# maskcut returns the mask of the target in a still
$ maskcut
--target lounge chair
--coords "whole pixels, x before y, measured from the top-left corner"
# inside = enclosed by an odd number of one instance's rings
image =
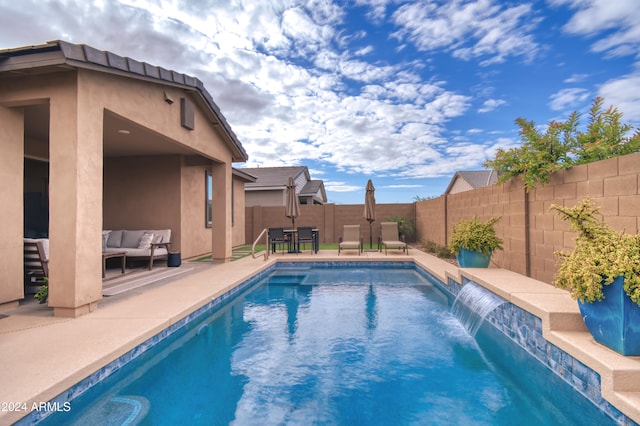
[[[379,244],[379,249],[381,250],[383,246],[385,250],[385,256],[387,253],[387,249],[396,249],[405,251],[408,256],[408,246],[404,239],[405,238],[399,239],[398,226],[397,222],[381,222],[381,234]]]
[[[311,253],[315,252],[315,238],[313,232],[313,227],[298,227],[297,240],[298,246],[300,249],[300,244],[304,244],[311,243]]]
[[[360,225],[344,225],[343,234],[339,239],[338,256],[342,249],[357,249],[359,256],[362,252],[363,242],[360,232]]]
[[[268,233],[268,237],[269,243],[268,243],[271,247],[271,252],[276,254],[276,248],[278,244],[282,249],[283,253],[285,252],[284,248],[285,244],[288,244],[289,242],[288,238],[284,235],[284,228],[269,228]]]

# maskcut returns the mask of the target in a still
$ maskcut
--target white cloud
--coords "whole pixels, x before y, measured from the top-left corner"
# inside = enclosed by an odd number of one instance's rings
[[[592,50],[596,52],[603,52],[612,57],[631,55],[640,56],[640,9],[637,0],[585,0],[581,1],[569,0],[554,0],[550,3],[557,5],[566,5],[577,10],[564,27],[565,31],[571,34],[585,35],[592,37],[603,34],[602,38],[597,39],[592,45]]]
[[[598,95],[605,99],[605,106],[613,105],[619,109],[624,115],[623,122],[633,122],[640,123],[640,69],[634,73],[620,78],[609,80],[600,87]]]
[[[465,60],[482,57],[481,65],[486,65],[503,62],[510,57],[522,57],[530,61],[540,49],[530,33],[539,20],[533,16],[532,5],[526,4],[505,8],[501,3],[490,0],[479,0],[477,1],[460,1],[441,4],[434,2],[419,2],[402,5],[393,15],[394,22],[401,28],[394,35],[402,40],[406,39],[415,45],[417,49],[423,51],[444,50],[451,51],[453,56]]]
[[[489,65],[513,59],[526,61],[539,54],[541,47],[532,37],[541,12],[538,3],[509,4],[495,0],[424,1],[376,0],[354,0],[358,11],[378,29],[384,24],[396,25],[395,39],[384,40],[386,49],[392,45],[402,59],[383,57],[364,29],[345,29],[346,3],[326,1],[271,0],[267,2],[203,0],[199,2],[179,2],[168,0],[104,0],[101,6],[81,0],[62,0],[46,2],[1,0],[4,13],[0,14],[0,38],[6,48],[60,38],[89,45],[196,76],[202,80],[250,155],[248,166],[305,164],[313,159],[318,170],[324,165],[352,174],[365,172],[412,178],[450,175],[453,171],[477,167],[499,147],[515,143],[509,138],[471,143],[470,139],[502,134],[475,122],[457,135],[447,130],[448,123],[457,119],[462,122],[476,100],[467,93],[485,101],[476,111],[482,113],[507,110],[500,82],[503,69],[495,66],[477,71],[476,64]],[[612,53],[633,45],[636,24],[626,17],[620,29],[610,24],[620,16],[619,5],[630,16],[632,2],[620,0],[603,15],[589,15],[595,28],[589,33],[586,16],[601,9],[599,0],[578,1],[555,0],[555,5],[567,5],[577,11],[565,30],[594,37],[605,29],[607,37],[595,41],[593,48]],[[600,86],[599,94],[621,109],[627,118],[638,117],[639,74],[632,73],[609,81]],[[456,82],[445,82],[432,54],[446,54],[471,63],[481,84],[469,77],[468,93],[451,89]],[[576,105],[590,97],[591,89],[575,88],[558,91],[549,101],[556,111]],[[363,187],[325,180],[327,191],[363,191]],[[579,84],[588,76],[575,72],[564,83]],[[421,58],[412,57],[417,49]],[[607,38],[616,33],[620,38]]]
[[[356,185],[352,185],[345,182],[323,180],[324,185],[326,191],[339,192],[351,192],[362,191],[366,188],[364,186]]]
[[[374,47],[370,45],[356,51],[355,54],[355,56],[364,56],[374,51]]]
[[[395,184],[391,185],[386,185],[381,188],[393,189],[397,189],[416,188],[421,188],[425,185],[417,184]]]
[[[567,89],[563,89],[551,96],[551,100],[549,105],[552,110],[557,111],[561,111],[578,106],[590,97],[590,93],[588,90],[580,88],[569,88]]]
[[[484,113],[492,111],[500,107],[501,106],[506,104],[506,100],[496,99],[488,99],[483,103],[482,107],[478,109],[479,114],[480,113]]]
[[[574,74],[572,75],[568,78],[564,80],[564,84],[565,83],[569,84],[580,83],[584,81],[588,78],[588,74],[580,73],[578,74]]]

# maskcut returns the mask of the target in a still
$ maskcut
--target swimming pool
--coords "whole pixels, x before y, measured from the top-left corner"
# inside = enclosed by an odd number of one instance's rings
[[[145,418],[152,424],[513,424],[515,418],[521,424],[580,424],[577,418],[565,417],[564,413],[574,414],[600,425],[614,422],[525,351],[487,323],[481,325],[474,340],[449,311],[453,296],[442,290],[443,285],[409,262],[356,264],[281,264],[247,283],[242,291],[176,331],[72,402],[73,410],[48,417],[43,424],[102,423],[105,417],[123,424]]]

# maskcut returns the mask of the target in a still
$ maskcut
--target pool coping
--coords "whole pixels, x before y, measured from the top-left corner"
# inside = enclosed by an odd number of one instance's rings
[[[418,250],[412,250],[411,255],[370,253],[361,256],[347,255],[328,251],[319,255],[272,256],[267,260],[247,258],[213,267],[147,291],[142,295],[130,298],[75,319],[49,317],[35,318],[17,313],[0,320],[0,375],[5,383],[0,388],[0,402],[25,403],[24,408],[0,411],[0,423],[12,423],[29,414],[31,409],[47,402],[113,361],[133,350],[146,341],[277,262],[338,261],[407,261],[415,263],[447,286],[451,281],[460,284],[465,280],[473,281],[541,319],[544,338],[594,370],[601,376],[602,397],[633,420],[640,423],[640,357],[624,357],[594,342],[584,326],[576,304],[565,291],[509,271],[500,269],[463,269]]]

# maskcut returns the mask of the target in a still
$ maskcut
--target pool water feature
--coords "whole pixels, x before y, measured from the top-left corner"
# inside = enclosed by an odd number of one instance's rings
[[[584,418],[596,424],[614,424],[610,418],[516,345],[483,321],[474,340],[450,311],[450,298],[435,280],[416,267],[371,264],[345,267],[331,263],[308,268],[276,267],[259,282],[172,334],[73,401],[71,412],[52,415],[42,424],[100,423],[99,414],[109,415],[106,407],[121,398],[131,401],[142,401],[144,417],[127,417],[131,423],[168,424],[476,424],[483,425],[518,424],[584,424]]]
[[[488,315],[499,306],[507,302],[484,288],[474,283],[467,283],[460,291],[456,297],[451,308],[452,313],[463,325],[472,337],[475,337],[478,330]]]

